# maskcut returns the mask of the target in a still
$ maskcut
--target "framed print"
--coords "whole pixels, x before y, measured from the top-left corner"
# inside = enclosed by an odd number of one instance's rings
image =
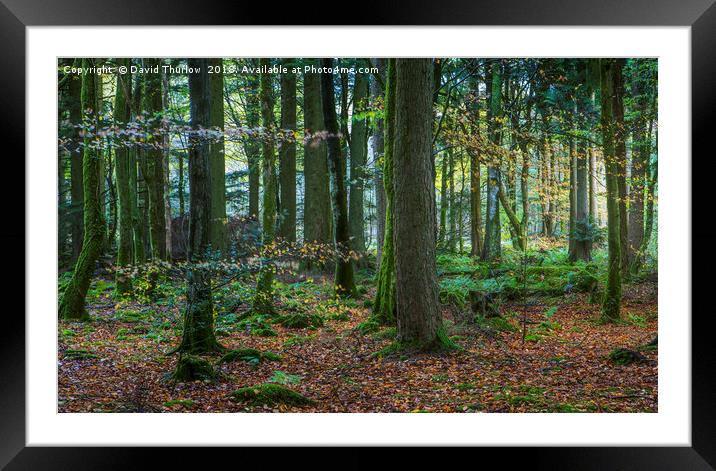
[[[711,469],[714,465],[710,332],[703,315],[692,316],[692,299],[703,297],[707,277],[692,276],[692,243],[711,234],[693,223],[692,188],[708,188],[704,163],[690,156],[705,154],[714,100],[712,54],[716,11],[710,1],[648,4],[528,2],[421,4],[408,14],[389,5],[361,8],[345,27],[332,26],[308,12],[275,11],[253,3],[244,10],[213,2],[154,5],[66,2],[50,5],[2,0],[3,142],[17,168],[7,169],[8,180],[25,186],[8,192],[5,243],[11,257],[24,252],[25,318],[7,313],[2,346],[2,463],[10,469],[124,467],[138,459],[138,446],[479,446],[499,457],[501,446],[524,446],[514,460],[558,468]],[[180,463],[168,447],[156,449],[170,463]],[[289,465],[302,451],[275,455]],[[358,447],[347,454],[363,464],[366,458]],[[18,260],[7,267],[16,284]]]

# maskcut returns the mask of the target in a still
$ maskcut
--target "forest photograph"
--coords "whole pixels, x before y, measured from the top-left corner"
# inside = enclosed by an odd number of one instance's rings
[[[345,412],[542,413],[658,413],[658,58],[245,58],[78,57],[57,59],[57,411],[61,413]]]

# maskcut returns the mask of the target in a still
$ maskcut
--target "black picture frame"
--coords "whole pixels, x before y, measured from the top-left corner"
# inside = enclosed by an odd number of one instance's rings
[[[691,26],[692,102],[692,156],[712,156],[711,138],[716,108],[716,7],[713,0],[635,0],[628,2],[617,0],[497,0],[483,1],[455,0],[399,2],[367,0],[351,11],[350,25],[396,25],[663,26]],[[320,1],[289,7],[267,2],[224,2],[213,0],[126,0],[120,1],[96,0],[0,0],[0,132],[6,175],[24,175],[25,127],[25,79],[25,30],[26,26],[115,25],[312,25],[345,24],[349,17],[329,18],[321,13],[338,11],[335,3]],[[487,464],[492,457],[514,466],[559,469],[716,469],[716,403],[712,375],[716,366],[709,309],[692,316],[692,447],[615,447],[523,448],[509,452],[496,448],[470,452],[475,460]],[[140,453],[159,453],[164,467],[186,464],[186,455],[171,449],[125,448],[25,447],[25,326],[20,307],[5,309],[0,336],[0,465],[10,469],[133,469],[143,462]],[[4,258],[12,268],[6,268],[5,298],[18,299],[17,292],[25,291],[24,262],[24,252],[32,249],[25,243],[25,206],[16,201],[24,193],[24,178],[13,178],[20,188],[3,185],[4,199],[3,219],[7,222],[0,234],[0,247],[24,247],[24,251],[14,249]],[[334,467],[368,467],[376,464],[361,448],[340,452],[343,458]],[[407,453],[391,453],[380,459],[381,465],[407,464],[411,457],[422,462],[432,454],[417,450]],[[692,188],[708,187],[707,179],[716,165],[713,158],[699,160],[699,171],[692,174]],[[709,277],[692,277],[694,307],[707,303]],[[692,246],[709,246],[716,234],[706,225],[692,225]],[[284,459],[300,463],[304,452],[293,448],[287,453],[271,453],[270,464],[278,464]],[[226,450],[210,452],[212,458],[223,452],[231,459],[243,461],[246,455]],[[714,257],[707,252],[699,263],[709,263]],[[435,455],[447,460],[447,451]],[[692,197],[694,209],[700,200]],[[687,318],[691,313],[677,313]]]

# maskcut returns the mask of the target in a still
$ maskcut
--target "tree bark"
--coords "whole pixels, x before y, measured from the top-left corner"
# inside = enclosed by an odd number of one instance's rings
[[[96,264],[101,254],[106,234],[106,230],[103,209],[100,203],[101,181],[101,153],[97,146],[99,142],[92,139],[89,135],[85,135],[82,152],[83,158],[83,199],[84,203],[83,216],[84,233],[82,247],[71,278],[60,301],[59,314],[60,319],[77,320],[88,320],[89,316],[85,307],[85,299]],[[85,115],[83,120],[91,123],[95,129],[99,129],[99,109],[96,92],[96,85],[99,76],[93,73],[86,73],[82,75],[81,94],[81,109]],[[82,59],[82,67],[87,70],[95,65],[95,59]]]
[[[376,296],[373,305],[373,318],[378,322],[384,325],[391,325],[396,323],[396,306],[395,293],[396,289],[395,274],[395,258],[393,236],[394,221],[393,216],[394,195],[393,174],[393,151],[395,139],[396,74],[395,59],[388,59],[386,76],[384,120],[384,137],[383,181],[386,198],[385,223],[385,230],[381,262],[377,278]]]
[[[602,318],[607,321],[613,321],[620,318],[621,291],[621,254],[619,233],[620,229],[617,176],[619,171],[619,161],[617,156],[615,130],[618,125],[615,121],[615,114],[614,107],[619,105],[620,101],[614,99],[615,89],[615,70],[618,66],[614,59],[598,59],[600,63],[601,75],[601,120],[607,187],[608,239],[608,269],[607,280],[602,307]]]
[[[328,134],[327,141],[329,167],[331,179],[331,198],[333,214],[334,238],[334,248],[336,252],[334,286],[336,294],[340,296],[351,296],[355,294],[355,286],[352,259],[350,253],[350,230],[348,220],[347,196],[345,185],[345,167],[342,155],[335,105],[333,78],[332,73],[321,73],[321,95],[324,120]],[[333,59],[321,59],[321,68],[332,68]]]
[[[393,241],[395,249],[396,272],[397,340],[404,345],[421,350],[430,350],[440,346],[441,340],[439,334],[442,322],[438,301],[438,289],[435,256],[435,225],[434,182],[432,166],[432,123],[433,65],[431,59],[396,59],[396,82],[395,151],[393,163],[394,189],[396,197],[394,202],[395,208]]]
[[[227,216],[226,212],[225,167],[225,144],[223,135],[216,139],[212,139],[209,145],[209,150],[211,198],[211,205],[210,240],[212,250],[224,256],[227,256],[227,234],[226,230]],[[224,132],[224,90],[223,59],[209,59],[208,64],[211,69],[209,74],[210,100],[210,127]]]
[[[498,155],[491,156],[488,166],[487,193],[485,238],[481,260],[490,261],[497,259],[501,256],[501,227],[499,205],[499,192],[501,179]],[[501,139],[500,123],[498,121],[501,117],[502,110],[501,99],[501,88],[500,65],[496,59],[492,64],[490,74],[490,92],[489,96],[490,106],[490,118],[489,125],[492,144],[496,147],[500,145]]]
[[[278,235],[287,242],[296,242],[296,145],[294,141],[285,141],[280,144],[279,156],[280,202],[281,206]],[[281,130],[296,132],[296,75],[291,71],[294,63],[292,59],[282,61],[290,72],[281,75],[280,83],[281,89]]]
[[[273,245],[276,233],[277,208],[276,203],[277,196],[276,185],[276,158],[273,140],[269,138],[263,138],[262,145],[263,163],[262,167],[263,187],[263,197],[262,238],[263,250],[268,250]],[[274,310],[273,306],[274,294],[273,285],[275,270],[274,264],[269,261],[262,264],[258,277],[252,308],[255,313],[264,314],[272,314]],[[260,77],[260,94],[262,127],[268,132],[275,132],[273,111],[274,105],[272,75],[263,72]],[[266,59],[259,59],[260,66],[270,67],[270,61]]]
[[[314,243],[322,245],[332,243],[332,221],[329,176],[326,143],[321,137],[306,141],[304,145],[304,173],[305,183],[304,206],[304,242],[309,244]],[[325,131],[321,100],[320,79],[319,74],[307,72],[304,76],[303,108],[304,112],[304,124],[306,133],[315,133]]]
[[[215,336],[210,272],[199,265],[206,260],[207,251],[211,248],[210,226],[211,222],[211,181],[210,144],[196,135],[191,135],[189,151],[189,232],[187,256],[189,263],[187,270],[187,297],[183,323],[182,341],[177,351],[193,354],[214,352],[222,349]],[[208,59],[188,59],[189,67],[200,70],[189,74],[189,86],[192,129],[208,128],[211,122],[211,97]]]
[[[161,135],[156,133],[161,128],[160,115],[163,111],[162,96],[162,83],[161,72],[149,72],[144,74],[143,107],[152,123],[149,130],[154,133],[147,141],[147,146],[144,152],[146,159],[146,171],[143,175],[147,186],[149,208],[151,255],[153,260],[167,260],[165,233],[166,235],[164,197],[164,170],[163,159],[166,158]],[[151,68],[160,66],[160,59],[144,59],[144,67]]]
[[[367,151],[368,137],[367,120],[365,112],[369,91],[369,85],[368,76],[363,73],[356,73],[353,94],[352,128],[350,146],[350,176],[349,199],[349,220],[352,245],[353,250],[360,254],[366,250],[364,230],[364,189],[367,176],[365,168],[367,161]]]
[[[130,197],[131,190],[129,177],[130,171],[130,150],[126,147],[121,145],[116,148],[115,155],[115,169],[119,214],[119,240],[117,256],[117,267],[120,268],[115,277],[115,290],[120,295],[128,293],[131,289],[131,279],[128,273],[122,273],[122,268],[132,264],[133,260],[133,231]],[[129,122],[131,115],[131,90],[132,80],[131,71],[124,74],[118,73],[115,97],[114,116],[115,124],[121,128]],[[128,68],[130,59],[118,59],[118,64]]]

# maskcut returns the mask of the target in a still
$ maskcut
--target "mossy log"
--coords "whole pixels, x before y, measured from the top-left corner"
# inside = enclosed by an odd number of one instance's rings
[[[252,362],[273,361],[280,361],[281,357],[275,353],[269,352],[262,352],[256,349],[248,348],[233,350],[228,352],[217,361],[217,365],[220,364],[238,361]]]

